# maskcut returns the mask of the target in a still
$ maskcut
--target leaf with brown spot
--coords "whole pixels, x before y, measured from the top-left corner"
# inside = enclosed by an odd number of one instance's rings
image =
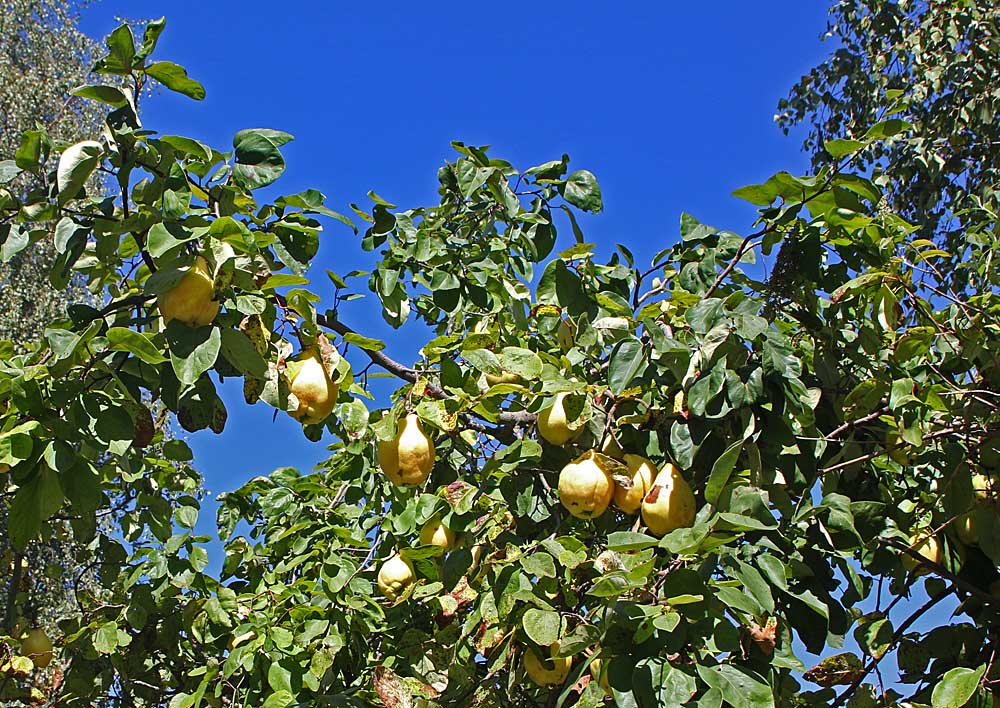
[[[775,618],[770,618],[764,627],[761,627],[754,622],[751,623],[749,630],[751,638],[762,652],[769,656],[773,654],[776,643],[776,636],[777,622]]]
[[[412,708],[413,703],[411,695],[405,684],[392,670],[383,666],[379,666],[374,669],[373,681],[375,690],[386,708]]]
[[[825,688],[840,685],[849,685],[855,682],[863,673],[863,666],[860,658],[851,653],[842,653],[826,658],[816,666],[804,673],[804,678]]]

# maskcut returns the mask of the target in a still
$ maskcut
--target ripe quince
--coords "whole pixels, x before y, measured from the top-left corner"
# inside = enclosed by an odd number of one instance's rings
[[[185,269],[185,274],[175,286],[157,297],[158,308],[165,324],[175,319],[191,327],[199,327],[208,325],[214,320],[220,310],[220,303],[212,298],[214,287],[214,281],[208,263],[204,257],[198,256],[193,264]]]
[[[290,415],[304,423],[311,424],[321,423],[330,415],[339,395],[339,387],[331,379],[318,349],[312,348],[302,352],[296,357],[287,362],[286,375],[289,381],[290,390],[299,401],[299,407]]]
[[[630,453],[624,455],[624,460],[632,477],[632,485],[628,490],[616,482],[614,492],[614,503],[622,511],[629,514],[637,513],[641,509],[642,502],[651,488],[657,474],[652,462],[644,457]]]
[[[560,472],[558,486],[560,501],[571,514],[579,518],[595,518],[604,513],[612,499],[615,483],[608,467],[604,462],[605,458],[594,450],[590,450],[565,466]]]
[[[399,425],[396,438],[391,441],[380,441],[378,445],[378,461],[381,468],[393,484],[410,487],[422,484],[426,481],[433,467],[435,458],[435,448],[433,440],[425,433],[419,417],[412,413],[407,415]]]
[[[549,646],[549,655],[548,666],[531,648],[525,649],[523,661],[525,670],[531,680],[538,685],[544,687],[552,687],[560,685],[566,680],[572,665],[572,657],[565,657],[559,658],[555,656],[559,649],[560,643],[556,642]]]
[[[659,538],[674,529],[693,526],[696,509],[695,499],[691,488],[678,469],[671,463],[667,463],[656,476],[652,486],[642,502],[641,511],[643,520],[651,533]]]
[[[383,563],[379,570],[377,578],[377,584],[380,591],[388,600],[394,601],[404,593],[414,581],[415,575],[412,563],[397,552]]]

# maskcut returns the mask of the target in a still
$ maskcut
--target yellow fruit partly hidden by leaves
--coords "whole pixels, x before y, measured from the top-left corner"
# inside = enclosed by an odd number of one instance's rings
[[[886,446],[889,457],[902,466],[909,466],[913,464],[915,459],[916,451],[911,445],[902,440],[896,431],[892,431],[886,434]]]
[[[559,651],[559,641],[549,646],[549,654],[551,658],[546,662],[539,658],[535,651],[529,648],[525,650],[523,659],[525,671],[533,682],[542,687],[552,687],[560,685],[566,680],[572,665],[572,657],[558,658],[554,656]]]
[[[398,424],[397,437],[391,441],[380,441],[378,447],[378,459],[380,467],[390,480],[398,486],[416,486],[424,483],[432,470],[435,458],[435,447],[432,439],[425,433],[421,422],[417,415],[410,413]]]
[[[501,384],[518,384],[522,382],[522,378],[517,374],[507,371],[502,371],[499,375],[488,374],[490,373],[485,374],[485,379],[490,386],[495,386]]]
[[[575,340],[575,333],[573,324],[568,320],[562,319],[557,330],[557,343],[560,349],[564,352],[568,351],[574,346]]]
[[[978,472],[972,475],[972,486],[975,496],[977,502],[982,503],[994,502],[998,500],[1000,493],[1000,481],[985,474]]]
[[[590,662],[589,669],[592,677],[605,692],[606,694],[611,695],[611,690],[608,679],[607,670],[600,658],[595,658]]]
[[[652,462],[644,457],[632,454],[624,454],[624,460],[632,477],[632,485],[628,490],[616,482],[614,492],[614,502],[617,507],[626,513],[631,514],[636,513],[640,510],[642,503],[652,486],[657,473]]]
[[[35,666],[39,668],[45,668],[51,663],[53,656],[53,646],[51,641],[43,630],[39,628],[31,629],[21,646],[21,654],[26,657],[30,658]]]
[[[956,535],[963,544],[968,545],[977,545],[979,541],[978,529],[972,512],[968,512],[957,517],[953,522]]]
[[[295,358],[287,362],[286,375],[289,381],[290,390],[300,402],[297,410],[291,413],[293,417],[307,424],[321,423],[330,415],[339,395],[339,388],[332,380],[317,349],[313,348],[303,352]]]
[[[389,601],[394,601],[404,593],[414,582],[415,574],[412,563],[397,552],[383,563],[379,570],[377,578],[377,584],[380,591]]]
[[[432,545],[440,547],[447,551],[454,547],[455,541],[455,535],[453,531],[444,525],[439,515],[435,514],[423,527],[419,535],[419,541],[421,545]]]
[[[560,501],[571,514],[579,518],[596,518],[605,512],[612,498],[615,486],[613,478],[601,455],[592,450],[582,455],[562,469],[559,476],[558,487]]]
[[[931,535],[922,538],[912,537],[910,547],[926,560],[935,563],[940,564],[942,559],[942,550],[940,545],[935,536]],[[919,575],[924,574],[928,572],[927,568],[922,566],[918,569],[919,564],[916,558],[906,553],[902,558],[902,564],[906,569]]]
[[[191,327],[200,327],[210,324],[218,314],[221,303],[212,299],[214,283],[209,266],[204,257],[198,256],[194,264],[186,269],[186,273],[173,288],[157,296],[158,307],[165,324],[175,319]]]
[[[657,475],[652,486],[642,502],[641,511],[643,520],[651,533],[660,537],[678,528],[693,526],[696,510],[695,499],[691,488],[678,469],[671,463],[667,463]]]
[[[558,393],[550,406],[540,411],[538,415],[538,431],[542,438],[554,445],[564,445],[575,436],[575,432],[569,427],[564,404],[566,393]]]

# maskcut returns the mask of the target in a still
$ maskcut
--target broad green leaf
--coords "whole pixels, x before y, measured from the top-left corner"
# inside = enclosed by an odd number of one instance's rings
[[[43,523],[61,508],[64,500],[57,473],[44,464],[38,466],[36,473],[21,484],[10,505],[9,518],[9,532],[12,541],[17,548],[23,549],[28,542],[38,537]]]
[[[88,85],[79,87],[70,91],[70,95],[97,101],[114,106],[121,106],[127,103],[128,99],[122,90],[117,87],[104,85]]]
[[[603,207],[600,188],[596,178],[592,173],[586,170],[579,170],[572,173],[567,177],[563,195],[567,202],[585,211],[596,213],[601,211]]]
[[[543,647],[549,646],[558,640],[560,635],[561,619],[558,612],[531,608],[526,610],[522,619],[522,624],[525,632],[532,641]]]
[[[203,100],[206,94],[203,85],[188,77],[186,69],[172,62],[161,61],[148,65],[145,69],[145,73],[161,83],[170,90],[180,93],[196,100]]]
[[[945,673],[932,692],[932,708],[961,708],[972,698],[978,688],[987,668],[985,664],[975,669],[960,667],[954,668]]]
[[[729,664],[721,664],[714,666],[706,666],[699,664],[696,667],[699,675],[708,686],[719,690],[725,700],[733,706],[737,706],[749,708],[773,708],[775,704],[772,690],[763,680],[760,676],[740,667]]]
[[[92,140],[85,140],[77,143],[67,148],[60,156],[57,169],[57,184],[59,192],[59,202],[64,203],[75,197],[99,165],[103,154],[103,149],[100,143]]]
[[[125,327],[111,327],[106,334],[111,349],[130,352],[143,361],[155,366],[168,360],[151,340],[151,335],[144,334]]]
[[[196,328],[189,327],[174,320],[167,327],[166,334],[169,345],[172,368],[178,379],[185,387],[193,385],[203,373],[209,370],[215,363],[221,348],[221,333],[219,329],[211,326]]]
[[[280,145],[284,144],[293,138],[289,134],[269,129],[247,129],[239,131],[234,137],[233,142],[236,163],[233,168],[233,177],[245,188],[251,190],[265,186],[275,181],[285,171],[285,161],[279,149]]]
[[[639,340],[633,337],[628,337],[617,344],[611,353],[608,374],[608,381],[610,389],[616,394],[621,394],[625,389],[634,385],[635,380],[646,368],[649,356]]]
[[[739,458],[744,442],[740,440],[729,445],[715,461],[705,488],[705,498],[709,503],[716,504]]]

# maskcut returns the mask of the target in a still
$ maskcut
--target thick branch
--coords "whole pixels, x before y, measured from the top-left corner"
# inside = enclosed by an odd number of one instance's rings
[[[476,416],[488,422],[495,423],[507,429],[503,431],[493,428],[482,430],[500,439],[509,438],[509,430],[515,427],[532,424],[536,419],[536,415],[527,411],[503,411],[498,414],[496,421],[491,421],[481,416]],[[401,379],[410,383],[415,383],[421,375],[417,371],[393,359],[382,352],[361,348],[373,363]],[[335,317],[317,314],[317,324],[342,336],[358,333]],[[437,399],[447,398],[448,394],[438,385],[431,381],[426,381],[427,391],[430,396]],[[284,307],[286,299],[276,292],[275,299]]]

